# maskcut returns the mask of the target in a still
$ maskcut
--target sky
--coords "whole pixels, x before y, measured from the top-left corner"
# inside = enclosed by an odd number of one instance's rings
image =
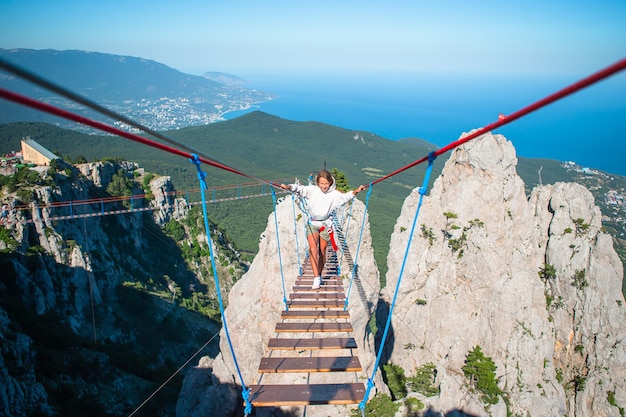
[[[485,100],[490,111],[488,117],[474,117],[452,133],[440,129],[436,121],[424,120],[409,133],[442,146],[457,138],[461,132],[493,122],[497,111],[511,112],[626,58],[626,0],[376,0],[323,0],[309,1],[287,0],[0,0],[0,48],[80,50],[139,57],[159,62],[186,73],[200,76],[209,71],[231,73],[250,81],[247,86],[281,94],[308,81],[308,92],[317,91],[313,78],[322,86],[318,94],[332,93],[335,85],[352,91],[355,96],[382,89],[383,95],[366,97],[376,103],[399,104],[391,94],[391,88],[404,88],[415,106],[430,105],[425,114],[441,101],[446,108],[457,107],[456,123],[473,114]],[[580,162],[626,176],[623,160],[626,152],[626,70],[601,83],[515,123],[505,133],[513,141],[521,156],[579,160],[593,137],[597,149],[589,153],[598,158]],[[302,116],[346,128],[369,130],[369,126],[348,126],[336,118],[320,119],[319,113]],[[413,94],[408,83],[432,84],[433,94],[427,97]],[[376,110],[374,117],[379,123],[396,125]],[[354,113],[356,108],[342,108],[337,114]],[[438,131],[429,135],[425,129],[429,123]],[[412,128],[414,117],[407,115]],[[562,150],[571,147],[571,156]],[[278,89],[266,90],[271,83]],[[549,141],[552,149],[542,146]]]
[[[140,57],[157,61],[186,73],[201,75],[207,71],[227,72],[245,77],[264,72],[300,73],[315,72],[404,73],[435,72],[439,73],[554,74],[578,76],[593,72],[626,57],[626,0],[526,0],[522,1],[464,0],[432,1],[412,0],[342,0],[308,2],[292,0],[180,0],[0,0],[0,48],[66,49],[74,49]]]

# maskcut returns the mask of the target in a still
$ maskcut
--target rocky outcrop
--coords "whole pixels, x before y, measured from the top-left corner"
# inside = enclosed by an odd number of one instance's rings
[[[390,302],[399,279],[400,268],[407,244],[411,243],[392,320],[393,338],[386,351],[390,362],[401,366],[409,376],[426,363],[435,364],[439,395],[428,397],[414,393],[436,416],[455,411],[474,416],[528,415],[533,416],[617,416],[626,405],[626,330],[624,298],[621,291],[622,265],[613,248],[610,236],[602,231],[601,216],[590,192],[580,185],[560,183],[536,188],[527,199],[522,181],[516,173],[517,160],[513,146],[503,136],[487,134],[454,150],[441,175],[424,198],[413,236],[409,236],[419,196],[417,189],[406,199],[391,239],[385,299]],[[497,404],[487,405],[462,372],[468,354],[476,345],[495,362],[497,387],[502,391]]]
[[[171,181],[171,177],[163,176],[152,179],[149,184],[153,198],[150,203],[153,210],[153,216],[157,224],[163,225],[172,219],[179,220],[187,216],[189,209],[189,204],[182,198],[176,198],[175,190]]]
[[[294,215],[291,198],[278,203],[275,220],[273,213],[268,219],[268,225],[261,237],[259,251],[247,273],[233,287],[228,297],[228,305],[225,316],[237,360],[245,385],[255,384],[260,376],[257,372],[261,357],[267,356],[267,342],[275,334],[275,324],[280,321],[280,313],[286,308],[282,300],[290,294],[283,295],[282,276],[288,293],[299,273],[299,265],[305,258],[304,216],[298,216],[297,225],[294,229]],[[240,383],[223,328],[220,337],[221,353],[212,361],[205,357],[187,376],[179,397],[176,415],[188,417],[210,415],[219,409],[223,416],[235,413],[242,402],[240,388],[234,388]],[[349,305],[351,320],[358,346],[358,355],[364,370],[360,377],[364,382],[370,376],[375,358],[373,334],[367,323],[375,310],[379,291],[379,276],[373,255],[369,225],[366,221],[358,257],[358,278],[353,285]],[[351,210],[341,210],[342,229],[346,237],[351,255],[355,257],[364,211],[363,203],[355,199]],[[350,414],[346,406],[308,406],[305,413],[307,417]],[[279,374],[264,377],[264,383],[304,383],[301,374]],[[255,415],[304,415],[304,408],[282,409],[258,408]],[[352,270],[344,257],[339,256],[343,261],[341,269],[346,289]],[[332,375],[312,375],[310,383],[321,383],[332,380]],[[378,374],[377,387],[385,388]],[[278,224],[278,238],[276,231],[276,220]],[[236,395],[227,396],[228,391]]]
[[[188,268],[175,242],[161,232],[155,222],[178,218],[186,213],[186,207],[169,193],[172,187],[168,177],[154,178],[152,183],[154,221],[146,210],[125,211],[120,215],[98,216],[102,210],[99,197],[108,197],[105,188],[120,171],[132,182],[137,165],[129,163],[99,163],[71,167],[39,173],[39,178],[24,185],[18,192],[3,196],[13,207],[2,229],[0,269],[0,415],[15,416],[38,415],[64,415],[66,410],[92,410],[113,415],[126,415],[145,399],[147,393],[154,388],[154,378],[163,381],[159,372],[169,373],[182,356],[192,352],[205,341],[207,329],[217,332],[218,326],[206,317],[181,306],[174,297],[190,296],[191,288],[206,289],[199,272]],[[17,206],[17,197],[31,194],[35,197],[27,210]],[[161,411],[173,415],[173,407],[165,405]],[[217,347],[214,342],[207,351],[216,355]],[[115,208],[126,209],[117,201]],[[144,193],[138,186],[134,194]],[[138,200],[134,208],[142,208]]]

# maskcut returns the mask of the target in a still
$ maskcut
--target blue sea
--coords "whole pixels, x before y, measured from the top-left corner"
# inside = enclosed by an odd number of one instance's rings
[[[294,121],[318,121],[344,128],[371,132],[391,140],[409,137],[421,138],[441,147],[459,138],[462,133],[487,125],[497,120],[499,114],[511,114],[589,75],[569,76],[496,76],[424,74],[376,75],[333,74],[327,75],[284,74],[249,77],[247,88],[253,88],[277,94],[279,98],[253,107],[247,111],[258,110]],[[583,167],[596,168],[613,174],[626,175],[626,74],[618,74],[609,78],[502,127],[494,132],[502,134],[513,143],[519,157],[544,158],[575,162]],[[240,116],[241,111],[226,115],[230,118]]]

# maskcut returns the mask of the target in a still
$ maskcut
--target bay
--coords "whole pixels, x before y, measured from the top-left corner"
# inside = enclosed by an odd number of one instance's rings
[[[249,111],[258,110],[294,121],[317,121],[348,129],[370,132],[391,140],[412,137],[420,138],[441,147],[459,138],[461,134],[489,124],[497,120],[499,114],[511,114],[587,76],[548,76],[412,74],[259,74],[248,76],[248,88],[255,88],[277,94],[279,98],[254,106],[246,111],[229,114],[225,118],[233,118]],[[519,156],[531,158],[544,158],[575,162],[584,167],[599,169],[613,174],[626,175],[626,74],[618,74],[563,99],[502,127],[493,133],[500,133],[513,143]]]

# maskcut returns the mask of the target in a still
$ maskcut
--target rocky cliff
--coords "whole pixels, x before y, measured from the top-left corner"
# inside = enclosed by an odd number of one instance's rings
[[[407,243],[411,239],[408,262],[403,274],[392,322],[393,332],[387,347],[389,362],[403,367],[408,377],[428,363],[436,365],[434,383],[439,393],[430,397],[414,393],[435,415],[458,412],[473,416],[622,416],[626,405],[626,331],[624,298],[621,291],[622,265],[613,248],[610,236],[602,231],[600,212],[588,190],[577,184],[558,183],[533,189],[528,199],[524,192],[524,185],[516,173],[517,160],[513,146],[503,136],[487,134],[454,150],[442,173],[424,199],[414,236],[409,236],[419,196],[417,188],[406,200],[391,239],[385,299],[390,302],[399,279],[400,267]],[[476,380],[467,377],[468,354],[477,347],[495,364],[494,376],[497,385],[487,398]]]
[[[125,162],[99,162],[29,172],[25,181],[13,192],[2,195],[3,201],[13,207],[0,230],[0,415],[13,416],[42,415],[128,415],[190,355],[220,328],[205,316],[182,306],[185,298],[190,301],[198,291],[210,292],[212,282],[206,282],[200,272],[202,263],[194,270],[187,266],[175,242],[163,233],[160,226],[171,220],[187,217],[189,207],[184,201],[175,199],[169,177],[146,176],[135,164]],[[144,178],[153,198],[132,200],[132,213],[120,202],[103,205],[98,198],[108,199],[107,187],[114,181],[122,181],[135,188],[132,194],[145,194],[140,185]],[[172,415],[177,391],[167,388],[143,410],[152,415]],[[205,349],[205,354],[217,354],[217,342]],[[119,215],[99,216],[105,210],[121,210]],[[32,200],[28,209],[20,209],[19,204],[28,198]],[[188,241],[188,246],[198,245],[203,235]]]

